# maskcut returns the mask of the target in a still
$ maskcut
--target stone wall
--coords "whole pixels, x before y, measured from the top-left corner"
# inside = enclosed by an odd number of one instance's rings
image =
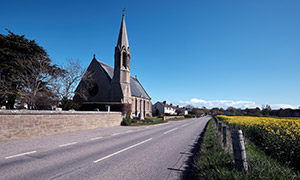
[[[11,139],[18,139],[25,138],[62,133],[70,132],[107,127],[119,126],[122,120],[122,116],[120,112],[83,112],[71,111],[40,111],[18,110],[0,110],[0,141]]]

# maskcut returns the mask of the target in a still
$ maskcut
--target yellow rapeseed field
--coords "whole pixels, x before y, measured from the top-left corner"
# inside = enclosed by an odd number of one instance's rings
[[[280,136],[280,138],[284,140],[288,138],[294,140],[298,137],[299,139],[300,135],[300,118],[282,118],[264,117],[260,117],[240,116],[227,116],[221,115],[217,117],[220,117],[225,118],[228,123],[231,124],[235,124],[242,125],[247,127],[254,126],[258,126],[262,128],[271,134],[275,134],[279,136]]]

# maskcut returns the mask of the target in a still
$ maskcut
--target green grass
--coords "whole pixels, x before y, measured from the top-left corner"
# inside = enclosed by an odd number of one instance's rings
[[[146,121],[138,121],[131,124],[131,126],[135,126],[146,125],[152,125],[164,123],[166,123],[169,121],[165,121],[161,118],[155,117],[148,117],[147,116]]]
[[[131,126],[149,125],[153,125],[157,124],[166,123],[169,121],[176,121],[188,119],[192,119],[190,118],[175,118],[169,119],[164,121],[163,118],[155,117],[146,117],[146,119],[145,117],[146,121],[139,121],[132,123],[131,122]]]
[[[249,166],[249,170],[247,174],[237,171],[234,167],[234,160],[232,153],[223,150],[221,143],[217,134],[214,121],[210,119],[204,138],[201,150],[197,156],[192,171],[194,179],[245,179],[253,180],[266,179],[300,179],[300,176],[287,167],[284,166],[267,156],[256,147],[252,142],[246,141],[247,162]]]
[[[155,117],[146,117],[146,120],[151,120],[155,121],[159,120],[163,120],[163,118]]]
[[[192,118],[186,118],[182,117],[184,118],[172,118],[167,120],[170,121],[178,121],[183,120],[190,119]]]

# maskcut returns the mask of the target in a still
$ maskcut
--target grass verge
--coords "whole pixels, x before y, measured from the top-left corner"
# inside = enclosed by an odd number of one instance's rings
[[[290,169],[282,165],[276,161],[267,156],[257,148],[254,144],[249,141],[246,141],[247,162],[249,166],[249,170],[247,174],[238,171],[234,168],[234,164],[233,157],[232,153],[223,150],[222,146],[217,133],[214,121],[210,119],[203,141],[202,147],[200,151],[196,156],[193,166],[191,179],[249,179],[253,180],[264,179],[300,179],[300,176]]]
[[[192,118],[172,118],[167,120],[163,120],[163,118],[153,117],[147,117],[145,121],[139,121],[131,123],[131,126],[149,125],[153,125],[157,124],[166,123],[169,121],[178,121],[183,120],[190,119]]]
[[[131,126],[135,126],[148,125],[152,125],[164,123],[167,123],[169,121],[160,120],[156,120],[154,121],[148,121],[150,122],[144,121],[139,121],[132,123],[131,122]]]
[[[170,121],[178,121],[183,120],[190,119],[192,118],[186,118],[182,117],[184,118],[172,118],[167,120]]]

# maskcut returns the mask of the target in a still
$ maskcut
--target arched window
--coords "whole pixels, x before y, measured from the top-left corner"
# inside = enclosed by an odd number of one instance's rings
[[[137,108],[137,104],[138,102],[136,97],[135,99],[135,111],[136,117],[138,115]]]
[[[125,52],[123,52],[123,65],[126,69],[127,67],[127,61],[128,57],[127,59],[127,53]]]

